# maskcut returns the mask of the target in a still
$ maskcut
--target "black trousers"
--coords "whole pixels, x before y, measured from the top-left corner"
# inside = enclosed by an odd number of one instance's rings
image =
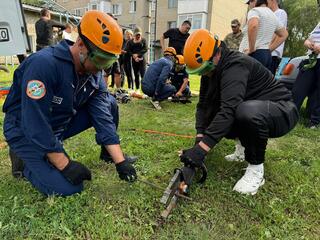
[[[279,65],[281,61],[281,58],[280,58],[276,56],[272,56],[271,68],[270,69],[273,75],[275,75]]]
[[[123,67],[125,74],[127,78],[128,84],[128,88],[130,89],[134,89],[134,86],[132,72],[132,66],[131,57],[126,57],[128,58],[124,58],[123,63]]]
[[[298,121],[299,117],[298,111],[295,105],[292,101],[279,101],[279,102],[255,100],[249,100],[251,101],[246,101],[240,104],[236,110],[235,119],[232,129],[226,138],[239,138],[242,144],[245,148],[245,159],[251,164],[260,164],[264,162],[265,158],[265,154],[268,138],[276,138],[284,135],[294,128],[294,127]]]
[[[315,67],[306,70],[300,69],[299,73],[293,87],[292,91],[294,102],[299,110],[300,110],[302,104],[305,98],[308,97],[309,103],[310,122],[313,124],[320,124],[320,59],[317,59],[317,63],[316,63]]]
[[[136,89],[139,89],[140,87],[140,75],[142,80],[142,77],[143,79],[146,69],[146,62],[144,58],[142,61],[136,62],[133,58],[132,60],[132,65],[134,73],[135,81],[135,85]]]

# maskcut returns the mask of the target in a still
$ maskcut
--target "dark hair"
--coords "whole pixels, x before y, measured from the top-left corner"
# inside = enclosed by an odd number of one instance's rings
[[[41,8],[40,15],[42,17],[46,16],[49,12],[50,11],[46,8],[43,8],[42,10]]]
[[[186,25],[186,24],[190,26],[191,28],[191,22],[188,20],[184,20],[186,21],[183,21],[182,25]]]
[[[267,0],[257,0],[255,7],[258,7],[264,4],[266,4],[267,7],[268,5],[268,4]]]

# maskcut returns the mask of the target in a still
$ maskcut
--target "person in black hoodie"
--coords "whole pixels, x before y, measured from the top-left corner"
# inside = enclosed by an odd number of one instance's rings
[[[192,148],[184,150],[179,158],[188,166],[197,167],[202,165],[207,154],[223,137],[232,138],[239,138],[245,149],[245,160],[249,163],[244,175],[232,189],[241,193],[254,195],[264,183],[264,166],[265,154],[268,138],[276,138],[284,135],[294,128],[299,118],[297,109],[292,100],[291,93],[281,84],[274,80],[273,75],[260,63],[256,60],[239,52],[230,51],[217,36],[204,29],[199,29],[192,33],[186,42],[184,54],[185,62],[189,73],[202,75],[199,100],[196,113],[196,143]]]
[[[40,12],[41,18],[35,23],[36,35],[36,50],[38,51],[44,48],[54,44],[53,37],[53,27],[55,27],[59,28],[62,30],[66,29],[65,25],[60,23],[53,20],[51,20],[51,14],[49,10],[45,8],[43,8]]]

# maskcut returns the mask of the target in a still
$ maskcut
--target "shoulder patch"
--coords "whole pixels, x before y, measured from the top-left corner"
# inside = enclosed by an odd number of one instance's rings
[[[44,83],[38,80],[30,80],[27,85],[26,93],[29,98],[37,100],[40,99],[46,94],[46,89]]]

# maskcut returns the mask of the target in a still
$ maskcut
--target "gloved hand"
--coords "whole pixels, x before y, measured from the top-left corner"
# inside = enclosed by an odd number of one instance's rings
[[[207,153],[206,151],[197,144],[193,147],[189,149],[183,150],[181,155],[180,158],[181,162],[185,163],[185,166],[196,167],[201,167],[204,163],[204,159]]]
[[[194,145],[197,145],[203,138],[203,136],[196,136]]]
[[[91,180],[91,173],[89,169],[87,167],[80,163],[72,160],[69,160],[69,162],[66,167],[62,170],[61,171],[62,174],[71,184],[76,185],[80,184],[81,183],[85,180]]]
[[[127,159],[124,160],[124,161],[117,164],[116,165],[116,169],[119,175],[119,177],[122,181],[123,180],[130,182],[134,182],[137,178],[136,171],[132,164],[131,165]]]

